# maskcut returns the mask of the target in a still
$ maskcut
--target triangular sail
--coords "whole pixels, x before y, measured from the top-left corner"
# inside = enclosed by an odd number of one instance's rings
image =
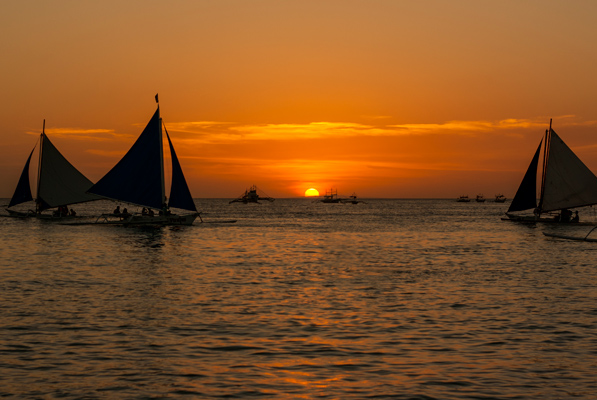
[[[161,209],[165,200],[163,195],[162,142],[159,106],[140,136],[123,158],[103,177],[91,188],[89,192],[112,199],[157,209]]]
[[[168,202],[169,207],[173,207],[197,212],[197,209],[189,189],[181,167],[177,156],[167,130],[165,130],[169,145],[172,163],[172,178],[169,204]]]
[[[517,191],[507,212],[528,210],[529,209],[533,209],[537,207],[537,197],[536,193],[537,189],[537,183],[536,179],[537,175],[537,171],[542,140],[541,141],[531,162]]]
[[[14,193],[10,201],[8,206],[9,208],[22,203],[33,200],[30,185],[29,175],[29,171],[30,161],[34,151],[35,147],[33,148],[27,160],[20,177],[18,182]]]
[[[39,169],[37,201],[39,210],[78,203],[96,200],[102,198],[85,192],[94,184],[74,167],[58,150],[43,132],[41,135],[41,157]]]
[[[597,203],[597,178],[552,129],[551,131],[549,148],[544,181],[544,195],[542,203],[542,212],[592,205]]]

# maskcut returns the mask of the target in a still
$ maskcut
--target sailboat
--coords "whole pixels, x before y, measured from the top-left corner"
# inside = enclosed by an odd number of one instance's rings
[[[48,219],[73,217],[74,213],[66,207],[73,204],[101,199],[101,197],[94,194],[86,193],[93,183],[74,167],[60,152],[52,143],[45,133],[45,119],[39,139],[39,158],[37,180],[37,191],[35,201],[35,210],[19,211],[11,208],[33,200],[30,184],[29,175],[30,162],[37,144],[33,148],[25,164],[13,195],[6,209],[11,217],[27,218],[32,217]],[[54,208],[58,208],[53,212],[49,214],[43,212]]]
[[[338,197],[337,189],[331,189],[328,191],[326,190],[325,194],[321,200],[320,201],[324,203],[341,203],[342,199]]]
[[[146,208],[152,211],[138,214],[132,213],[102,214],[95,222],[125,225],[191,225],[196,218],[200,216],[192,197],[170,137],[162,122],[157,94],[156,97],[157,109],[144,130],[129,150],[115,166],[93,186],[89,189],[88,193]],[[168,200],[165,193],[162,125],[168,140],[172,163],[172,174],[170,195]],[[192,212],[191,213],[178,215],[170,211],[171,207]],[[153,210],[158,211],[157,215]]]
[[[597,178],[569,147],[562,140],[552,128],[552,123],[550,119],[550,125],[539,145],[506,214],[506,220],[536,222],[578,222],[578,211],[574,217],[569,209],[597,204]],[[537,187],[537,173],[542,145],[543,145],[543,165],[542,169],[539,202],[537,203],[536,191]],[[528,214],[516,214],[524,211]],[[529,216],[528,211],[533,211]]]

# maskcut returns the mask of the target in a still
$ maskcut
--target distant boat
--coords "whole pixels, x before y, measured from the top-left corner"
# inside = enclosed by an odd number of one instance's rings
[[[338,197],[337,189],[330,189],[330,191],[326,191],[326,192],[323,197],[320,201],[324,203],[341,203],[342,201],[343,200]]]
[[[457,197],[457,202],[470,202],[470,200],[468,196],[467,195],[463,195],[458,198]]]
[[[87,191],[92,194],[146,208],[152,211],[142,213],[102,214],[95,223],[103,223],[125,225],[191,225],[197,217],[200,217],[192,197],[170,137],[160,116],[159,102],[157,109],[146,127],[127,153],[123,157],[110,171]],[[162,125],[168,140],[172,163],[172,175],[169,201],[165,195]],[[172,207],[192,213],[178,215],[171,212]],[[158,99],[156,94],[156,103]]]
[[[497,203],[504,203],[506,201],[506,197],[502,194],[499,194],[495,196],[495,200],[493,200]]]
[[[359,204],[357,203],[362,202],[357,199],[357,196],[355,192],[353,192],[353,194],[348,197],[350,198],[346,199],[345,199],[340,200],[344,203],[355,204]]]
[[[476,196],[476,202],[485,202],[486,199],[484,198],[482,194],[480,194]]]
[[[541,141],[506,214],[508,220],[526,222],[578,222],[578,211],[573,218],[571,208],[586,206],[597,204],[597,178],[576,155],[562,140],[551,127],[551,119],[550,125],[545,134],[545,142]],[[538,205],[536,193],[538,164],[542,145],[544,145],[543,154],[543,166],[542,170],[539,200]],[[518,212],[526,212],[532,211],[532,214],[514,214]],[[556,214],[546,214],[551,212],[558,212]]]
[[[250,203],[256,203],[260,204],[258,200],[263,200],[271,202],[275,201],[275,199],[266,195],[267,196],[260,196],[257,191],[258,189],[254,184],[240,196],[228,203],[231,204],[236,202],[240,202],[245,204]]]
[[[67,160],[51,142],[45,132],[45,119],[39,139],[40,144],[35,203],[35,210],[19,211],[10,208],[33,200],[29,177],[30,162],[35,149],[35,145],[27,159],[14,193],[6,209],[11,217],[26,218],[31,217],[47,219],[66,218],[74,218],[74,212],[67,207],[71,205],[100,199],[103,197],[85,192],[94,184]],[[54,212],[48,213],[42,212],[55,208]]]

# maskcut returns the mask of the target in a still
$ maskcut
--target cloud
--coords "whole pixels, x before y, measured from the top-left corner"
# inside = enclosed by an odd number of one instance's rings
[[[446,133],[457,134],[471,134],[483,132],[510,129],[544,128],[546,125],[545,120],[541,121],[525,119],[505,119],[498,121],[451,121],[440,124],[411,124],[391,125],[391,127],[403,132],[405,134],[442,134]]]
[[[112,129],[91,129],[69,128],[48,128],[44,130],[50,137],[67,138],[76,140],[93,141],[103,141],[110,140],[117,136],[115,131]],[[39,135],[39,132],[27,131],[26,133],[30,135]],[[118,137],[122,137],[122,135],[118,135]]]
[[[528,129],[543,131],[548,125],[549,118],[540,117],[533,119],[506,119],[494,121],[481,120],[473,121],[463,121],[457,120],[440,123],[403,124],[387,125],[364,124],[351,122],[314,122],[302,124],[241,124],[232,122],[210,121],[198,121],[169,123],[166,127],[170,134],[174,133],[176,142],[183,142],[187,145],[231,143],[253,141],[279,141],[361,137],[388,137],[434,135],[461,135],[468,136],[500,131],[509,134],[521,134]],[[51,137],[63,137],[75,140],[97,141],[120,140],[131,141],[135,135],[117,133],[112,129],[49,128],[45,130]],[[566,126],[597,126],[597,121],[580,121],[573,115],[553,117],[557,129]],[[39,133],[27,132],[36,135]]]
[[[187,140],[196,143],[221,143],[239,141],[262,140],[262,141],[318,139],[375,136],[404,136],[442,134],[465,135],[473,135],[489,132],[534,129],[545,129],[548,124],[548,118],[542,118],[532,119],[506,119],[495,121],[480,120],[476,121],[450,121],[443,123],[437,123],[382,125],[364,124],[349,122],[314,122],[303,124],[262,124],[244,125],[228,122],[205,121],[170,123],[168,127],[169,131],[187,134],[182,140]],[[560,126],[583,125],[595,125],[595,121],[579,122],[573,122],[574,116],[561,116],[553,118],[559,120]]]
[[[306,124],[280,124],[252,125],[232,127],[231,129],[241,134],[242,136],[257,140],[277,140],[300,139],[309,139],[339,137],[362,136],[379,136],[392,135],[392,129],[381,127],[355,123],[333,122],[313,122]]]
[[[185,122],[168,124],[168,131],[186,134],[184,138],[177,140],[187,140],[196,143],[221,143],[237,141],[264,140],[298,140],[343,137],[370,136],[391,136],[396,134],[395,129],[378,126],[346,122],[315,122],[304,124],[265,124],[245,125],[223,122],[204,121],[206,122]]]

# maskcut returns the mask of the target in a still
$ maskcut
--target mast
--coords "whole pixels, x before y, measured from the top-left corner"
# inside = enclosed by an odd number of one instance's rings
[[[158,94],[156,94],[155,99],[158,106],[159,130],[158,137],[159,135],[159,148],[160,168],[161,190],[161,194],[162,204],[165,205],[166,203],[165,189],[164,166],[163,147],[162,124],[162,119],[159,112],[159,103]]]
[[[43,142],[45,134],[45,120],[44,118],[42,128],[42,132],[40,135],[40,145],[39,154],[38,171],[37,176],[36,199],[36,213],[40,213],[41,211],[40,187],[41,181],[41,169],[42,165],[43,147]]]
[[[549,130],[546,130],[545,136],[544,151],[542,174],[541,183],[539,204],[537,208],[538,212],[538,215],[540,215],[542,211],[543,205],[545,186],[546,170],[547,164],[549,157],[550,143],[552,127],[552,119],[550,118]]]

